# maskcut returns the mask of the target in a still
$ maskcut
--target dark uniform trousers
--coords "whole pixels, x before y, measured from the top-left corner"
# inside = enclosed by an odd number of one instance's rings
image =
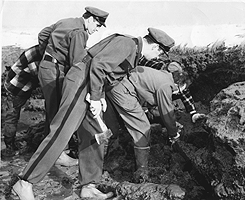
[[[44,54],[44,56],[39,66],[38,76],[39,80],[45,100],[46,121],[45,126],[45,134],[47,135],[49,132],[49,126],[52,120],[57,112],[59,108],[59,104],[61,100],[61,94],[62,86],[64,79],[64,69],[63,65],[54,62],[58,62],[55,59],[50,56]]]
[[[73,133],[77,130],[79,141],[79,176],[82,185],[92,182],[95,182],[101,178],[103,166],[104,152],[104,145],[98,145],[95,141],[94,134],[102,132],[97,122],[89,112],[88,110],[89,106],[88,102],[86,102],[85,97],[88,92],[88,86],[89,76],[88,76],[90,61],[83,63],[78,67],[72,66],[64,78],[62,92],[62,96],[58,112],[54,117],[50,125],[50,132],[40,145],[32,157],[21,175],[21,178],[31,183],[36,183],[42,180],[54,164],[66,146]]]

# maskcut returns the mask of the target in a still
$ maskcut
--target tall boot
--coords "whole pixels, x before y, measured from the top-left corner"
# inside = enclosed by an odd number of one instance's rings
[[[4,142],[6,146],[6,148],[1,151],[2,158],[3,157],[11,157],[17,154],[16,153],[16,152],[18,149],[15,144],[15,137],[8,137],[4,136]]]
[[[134,181],[137,183],[141,183],[149,181],[148,161],[149,157],[150,149],[149,145],[148,147],[136,147],[135,145],[134,150],[136,162],[136,170],[134,174]]]

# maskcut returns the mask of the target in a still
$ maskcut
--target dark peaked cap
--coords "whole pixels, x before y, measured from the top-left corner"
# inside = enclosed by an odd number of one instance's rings
[[[159,44],[160,48],[163,49],[163,50],[168,52],[170,48],[174,46],[175,42],[174,39],[173,39],[167,34],[163,31],[155,28],[148,28],[149,36],[152,40],[155,43]]]
[[[85,7],[85,10],[91,14],[100,24],[106,27],[105,23],[107,16],[108,18],[109,13],[94,7]]]

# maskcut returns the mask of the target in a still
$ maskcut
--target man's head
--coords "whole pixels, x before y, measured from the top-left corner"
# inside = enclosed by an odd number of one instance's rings
[[[144,43],[142,51],[143,55],[147,58],[146,59],[150,60],[154,58],[158,58],[161,54],[167,54],[171,47],[173,47],[175,43],[175,41],[163,31],[155,28],[148,28],[148,33],[145,37],[144,35]]]
[[[88,34],[92,34],[99,29],[102,25],[106,27],[105,22],[109,14],[109,13],[106,12],[97,8],[93,7],[87,7],[85,8],[86,12],[83,15],[84,20],[85,18],[85,24]]]
[[[180,88],[185,89],[186,85],[186,74],[181,66],[181,64],[179,62],[176,61],[170,62],[167,67],[167,72],[168,70],[171,74],[172,72],[173,79],[175,84],[178,85],[179,90],[180,89],[182,89]]]

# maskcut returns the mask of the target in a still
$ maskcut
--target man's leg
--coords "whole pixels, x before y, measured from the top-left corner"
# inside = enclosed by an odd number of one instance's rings
[[[88,92],[88,75],[89,67],[84,66],[83,68],[78,68],[72,67],[67,74],[64,80],[63,87],[63,92],[61,101],[59,109],[57,113],[52,121],[50,125],[50,132],[45,139],[41,143],[36,151],[31,158],[24,170],[20,175],[21,179],[28,182],[31,184],[41,181],[48,172],[60,155],[64,149],[72,135],[77,129],[81,123],[83,119],[88,108],[88,104],[85,100],[85,97]],[[16,192],[20,196],[25,190],[20,189]],[[15,188],[15,185],[12,187]],[[19,180],[16,184],[18,184]]]
[[[122,122],[122,120],[117,112],[109,98],[106,98],[107,105],[107,109],[106,110],[103,114],[103,116],[105,123],[110,130],[111,130],[113,134],[112,138],[114,138],[118,137],[120,126],[120,122]]]
[[[60,69],[58,69],[56,64],[52,62],[44,60],[42,60],[39,67],[38,77],[40,82],[45,100],[45,104],[46,118],[44,131],[45,135],[48,135],[50,131],[50,124],[57,112],[58,112],[59,106],[61,99],[61,92],[64,79],[64,73],[63,66],[59,64]],[[58,165],[69,166],[73,166],[78,164],[78,160],[70,157],[63,151],[56,163]]]
[[[79,145],[79,178],[82,186],[91,182],[91,180],[96,181],[97,181],[101,178],[103,166],[104,154],[104,143],[100,145],[96,142],[95,138],[95,134],[98,133],[102,133],[102,131],[95,119],[94,120],[92,114],[88,111],[82,123],[77,132],[78,133]]]
[[[39,66],[39,70],[38,75],[39,80],[45,100],[46,121],[45,124],[45,132],[46,136],[48,134],[50,130],[49,126],[51,122],[58,110],[61,97],[59,94],[61,93],[63,81],[64,79],[64,73],[60,71],[58,76],[58,72],[55,63],[49,61],[43,60],[42,60]]]
[[[125,129],[125,125],[124,125],[123,121],[114,107],[109,98],[106,98],[107,105],[107,109],[106,110],[103,114],[103,116],[106,126],[110,129],[113,134],[105,145],[104,150],[104,156],[106,157],[108,154],[110,147],[113,143],[119,136],[120,132]]]
[[[110,90],[106,95],[112,102],[119,114],[122,118],[125,123],[127,129],[133,138],[134,142],[134,145],[136,161],[136,181],[144,181],[149,178],[147,174],[148,162],[149,152],[150,148],[149,144],[150,136],[150,124],[145,113],[138,100],[137,95],[133,87],[128,80],[124,78],[122,82]]]
[[[4,140],[6,147],[6,149],[5,149],[1,152],[2,156],[6,157],[10,157],[15,155],[17,149],[18,149],[15,144],[16,135],[17,127],[20,116],[21,109],[25,104],[29,98],[31,93],[31,91],[24,96],[12,96],[11,99],[11,107],[7,112],[4,125],[4,131],[3,136],[4,134]]]
[[[113,194],[110,192],[106,194],[103,193],[96,188],[96,184],[101,178],[103,170],[104,154],[104,150],[105,142],[99,145],[96,141],[95,134],[101,133],[103,132],[97,120],[93,118],[92,112],[88,111],[81,125],[78,129],[77,134],[78,132],[79,146],[79,176],[80,182],[83,187],[82,187],[80,196],[83,198],[94,197],[92,198],[105,199],[111,197]]]

